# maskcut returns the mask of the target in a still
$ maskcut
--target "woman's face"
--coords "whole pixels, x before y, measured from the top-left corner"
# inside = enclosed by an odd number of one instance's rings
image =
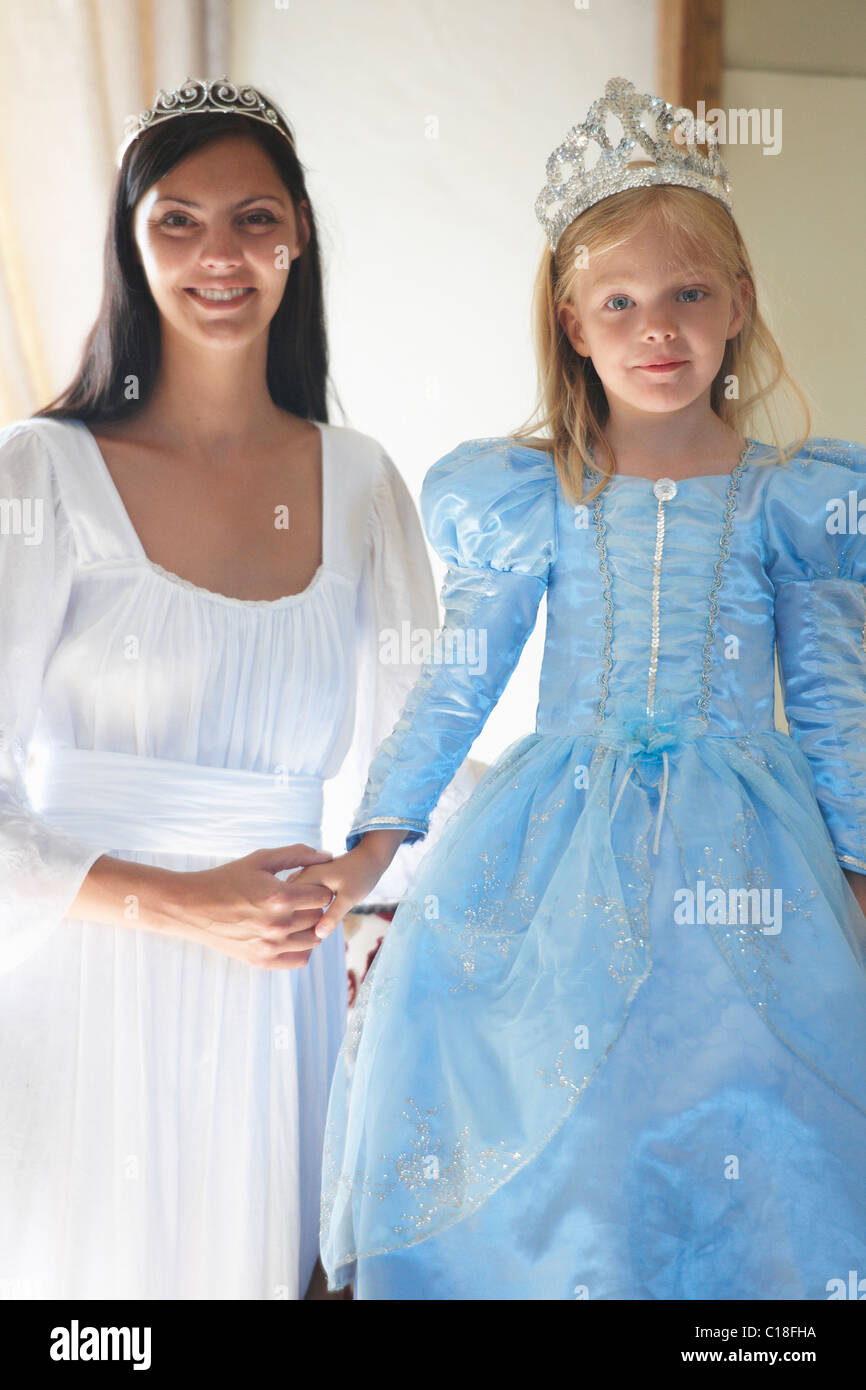
[[[210,143],[181,162],[147,191],[135,209],[133,227],[135,243],[153,297],[166,323],[180,335],[201,345],[225,350],[240,347],[266,331],[282,299],[291,263],[303,250],[309,238],[308,203],[302,201],[297,218],[289,193],[270,158],[252,138],[230,135]],[[223,299],[213,292],[236,291]]]
[[[577,292],[572,302],[560,309],[560,323],[577,353],[591,358],[613,410],[615,403],[637,412],[660,413],[685,408],[709,389],[721,365],[727,339],[734,337],[744,323],[747,280],[734,298],[715,270],[709,267],[672,265],[669,244],[661,228],[650,224],[618,248],[592,259],[587,267],[577,271]],[[652,363],[680,364],[653,369]]]

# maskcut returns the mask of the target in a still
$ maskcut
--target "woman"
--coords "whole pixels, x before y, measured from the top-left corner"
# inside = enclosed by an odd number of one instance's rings
[[[358,715],[352,760],[359,773],[396,720],[416,669],[378,661],[377,634],[406,620],[428,630],[437,627],[435,596],[419,523],[405,484],[375,439],[326,422],[327,353],[316,225],[290,127],[264,96],[223,82],[189,82],[138,118],[123,151],[106,243],[104,299],[73,384],[48,408],[0,433],[0,494],[21,524],[3,539],[0,707],[0,1106],[0,1288],[7,1297],[292,1298],[315,1295],[320,1157],[329,1083],[345,1022],[346,980],[341,932],[320,945],[311,928],[332,896],[321,884],[297,888],[278,875],[331,858],[320,850],[323,782],[341,769]],[[379,900],[398,894],[418,860],[408,858]]]

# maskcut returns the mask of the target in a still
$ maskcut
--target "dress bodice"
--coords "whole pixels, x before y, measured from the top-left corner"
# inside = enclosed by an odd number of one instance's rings
[[[391,737],[381,746],[348,842],[373,825],[401,826],[421,837],[439,785],[464,755],[508,681],[546,594],[547,622],[536,722],[538,735],[590,734],[609,745],[658,748],[703,734],[746,742],[774,732],[774,650],[778,655],[790,733],[810,761],[818,799],[844,864],[866,869],[866,449],[845,440],[815,439],[780,464],[772,448],[753,440],[731,473],[690,477],[670,485],[628,475],[614,477],[590,502],[576,506],[567,501],[551,454],[503,438],[464,442],[430,468],[421,495],[426,534],[448,567],[442,595],[446,611],[442,659],[425,668]]]
[[[739,466],[729,475],[697,476],[657,489],[649,479],[615,476],[603,494],[587,505],[570,506],[556,488],[557,559],[548,584],[548,626],[541,680],[537,727],[540,732],[588,731],[625,704],[682,717],[699,716],[714,733],[729,734],[773,730],[773,585],[763,561],[760,466]]]

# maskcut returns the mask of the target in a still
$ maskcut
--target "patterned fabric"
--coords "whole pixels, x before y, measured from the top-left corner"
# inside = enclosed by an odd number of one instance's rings
[[[498,700],[547,595],[547,630],[535,729],[505,751],[452,820],[401,903],[359,995],[331,1090],[323,1186],[323,1262],[335,1286],[355,1279],[357,1298],[826,1298],[826,1282],[866,1263],[866,922],[841,869],[866,870],[866,450],[845,440],[816,440],[783,466],[756,440],[730,474],[695,476],[669,486],[618,475],[588,507],[567,504],[550,455],[503,439],[464,443],[430,469],[421,498],[427,535],[449,567],[443,590],[451,659],[428,664],[374,761],[348,844],[373,825],[401,826],[421,841],[440,792]],[[774,646],[777,642],[791,734],[774,729]]]

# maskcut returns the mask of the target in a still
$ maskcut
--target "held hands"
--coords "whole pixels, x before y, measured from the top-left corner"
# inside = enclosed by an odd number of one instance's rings
[[[405,836],[405,830],[383,829],[365,833],[353,850],[337,858],[305,845],[260,850],[212,869],[160,875],[160,903],[153,924],[171,934],[188,938],[252,965],[267,969],[289,969],[305,967],[314,948],[330,934],[351,908],[371,891],[384,872]],[[303,866],[285,882],[275,877],[278,872]],[[122,867],[108,857],[102,858],[108,874]]]
[[[366,897],[381,877],[387,865],[379,855],[374,854],[362,840],[354,849],[324,865],[313,865],[302,870],[293,881],[305,886],[323,885],[333,897],[327,909],[316,921],[313,934],[318,941],[327,937],[360,900]]]
[[[300,843],[286,847],[260,850],[215,868],[188,872],[177,876],[181,886],[172,910],[171,934],[187,937],[251,965],[267,969],[303,968],[321,938],[312,931],[333,895],[322,883],[322,868],[333,856]],[[278,872],[301,865],[301,871],[284,882],[275,876]]]

